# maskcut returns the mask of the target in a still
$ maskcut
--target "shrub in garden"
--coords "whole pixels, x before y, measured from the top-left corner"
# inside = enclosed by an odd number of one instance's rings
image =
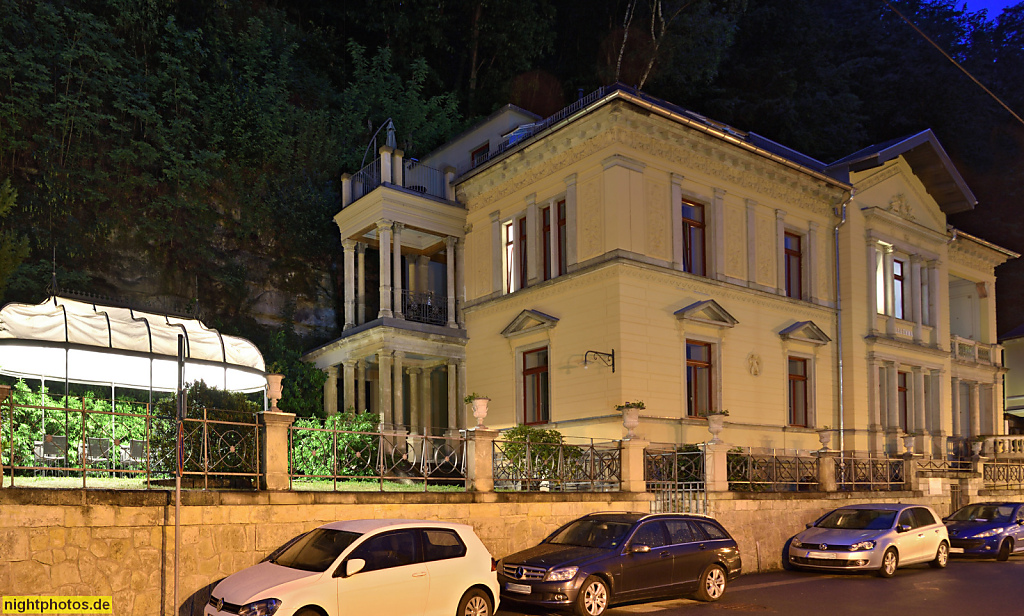
[[[312,476],[376,476],[379,450],[378,419],[377,414],[348,412],[334,415],[324,420],[313,418],[298,418],[294,423],[296,430],[292,430],[292,462],[295,473]]]

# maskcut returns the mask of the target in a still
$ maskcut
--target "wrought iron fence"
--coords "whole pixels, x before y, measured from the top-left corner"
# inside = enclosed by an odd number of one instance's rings
[[[448,303],[446,297],[432,292],[420,293],[402,289],[402,312],[406,320],[423,323],[439,325],[446,325],[448,317]]]
[[[1024,463],[1018,462],[986,462],[983,466],[983,476],[986,487],[990,488],[1001,487],[1007,487],[1024,488]]]
[[[651,513],[674,512],[708,513],[708,501],[705,482],[704,451],[693,445],[684,445],[664,448],[647,448],[644,453],[646,490],[654,495],[654,500],[651,505]]]
[[[289,476],[292,489],[301,490],[364,491],[403,491],[466,487],[466,441],[464,433],[444,436],[411,433],[402,427],[371,432],[319,427],[301,427],[292,425],[289,432]]]
[[[150,405],[117,401],[110,411],[88,408],[98,402],[91,398],[79,398],[79,406],[5,404],[0,407],[0,458],[4,481],[9,486],[70,487],[69,478],[76,482],[80,477],[82,487],[160,488],[173,487],[176,470],[177,421],[175,417],[154,414]],[[254,414],[201,409],[201,417],[186,417],[182,423],[183,443],[183,488],[213,488],[256,489],[260,475],[260,427]]]
[[[819,461],[816,457],[786,456],[773,453],[757,454],[749,450],[745,452],[728,452],[727,459],[729,489],[734,491],[761,492],[812,491],[818,488],[818,471]]]
[[[404,187],[410,190],[444,199],[447,199],[447,187],[444,173],[437,169],[425,165],[414,159],[406,159],[403,164],[403,181]]]
[[[903,459],[885,458],[864,458],[842,457],[835,460],[835,476],[838,489],[845,491],[872,490],[905,490],[905,468]]]
[[[620,488],[621,472],[621,453],[619,441],[564,437],[561,443],[540,443],[528,441],[496,440],[493,445],[493,475],[495,490],[600,492],[616,491]]]
[[[353,203],[378,187],[381,183],[381,161],[379,157],[373,160],[352,176],[351,180],[352,200]]]

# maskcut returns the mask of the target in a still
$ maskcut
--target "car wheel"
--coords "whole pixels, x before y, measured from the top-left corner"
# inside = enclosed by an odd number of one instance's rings
[[[893,576],[898,568],[899,558],[895,549],[890,547],[885,552],[882,559],[882,564],[878,571],[879,577],[889,578]]]
[[[997,554],[996,559],[998,561],[1006,561],[1009,559],[1010,555],[1013,550],[1012,539],[1006,538],[1002,543]]]
[[[942,541],[937,550],[935,558],[928,563],[932,568],[941,569],[947,567],[949,556],[949,548],[945,541]]]
[[[598,616],[604,613],[610,603],[610,592],[606,583],[600,578],[596,576],[589,576],[584,582],[578,593],[575,603],[575,611],[580,616]]]
[[[712,564],[708,566],[700,576],[698,588],[696,594],[697,599],[707,602],[718,600],[725,593],[727,582],[727,578],[725,570],[721,566]]]
[[[294,616],[322,616],[321,612],[308,607],[305,607],[295,612]]]
[[[490,600],[486,593],[479,589],[474,588],[469,590],[465,593],[460,601],[456,616],[492,616],[493,610]]]

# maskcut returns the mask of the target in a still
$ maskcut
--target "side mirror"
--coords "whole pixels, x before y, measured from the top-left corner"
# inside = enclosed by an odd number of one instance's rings
[[[810,523],[806,523],[805,528],[809,529],[815,526],[813,522],[808,522]]]
[[[355,558],[346,561],[339,567],[340,577],[347,578],[359,572],[365,567],[366,563],[364,559]]]
[[[909,532],[911,529],[910,525],[905,524],[901,524],[896,527],[897,532],[902,533]]]
[[[630,548],[631,553],[649,553],[651,549],[650,546],[639,544],[638,545],[634,545]]]

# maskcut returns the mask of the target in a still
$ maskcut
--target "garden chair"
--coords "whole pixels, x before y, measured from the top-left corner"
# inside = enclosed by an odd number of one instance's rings
[[[106,438],[99,438],[87,437],[83,453],[86,464],[90,466],[97,465],[109,465],[111,449],[111,440]]]
[[[56,466],[57,467],[64,466],[66,462],[67,446],[67,436],[53,435],[47,434],[42,441],[38,441],[34,443],[33,452],[35,460],[35,466],[40,467]]]
[[[120,461],[122,466],[126,468],[135,468],[139,467],[144,463],[146,454],[146,441],[139,439],[131,439],[130,441],[121,444],[120,455]]]

